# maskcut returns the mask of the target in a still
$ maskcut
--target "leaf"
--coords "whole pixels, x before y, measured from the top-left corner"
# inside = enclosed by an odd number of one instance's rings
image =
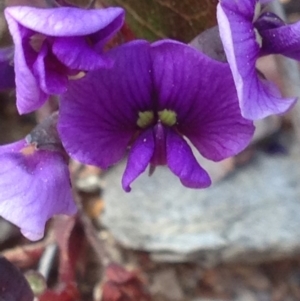
[[[123,7],[127,13],[127,21],[129,26],[134,32],[138,38],[142,38],[152,40],[163,38],[171,38],[179,40],[183,42],[188,42],[200,33],[206,29],[216,25],[216,6],[219,0],[104,0],[106,5],[117,5]]]
[[[27,281],[23,275],[17,267],[16,267],[6,259],[4,257],[0,257],[0,301],[33,301],[34,297],[33,293]]]
[[[79,224],[76,216],[68,217],[70,216],[57,216],[54,220],[54,233],[59,249],[59,282],[66,283],[70,283],[75,281],[76,267],[78,262],[84,253],[86,244],[83,230],[81,225]]]
[[[115,263],[112,263],[106,267],[105,274],[106,281],[104,283],[102,289],[102,296],[101,301],[150,301],[151,299],[149,293],[148,293],[144,284],[137,273],[128,271],[121,266]]]
[[[63,285],[63,287],[59,290],[47,290],[40,296],[38,300],[41,301],[76,301],[80,300],[80,298],[78,290],[76,284],[72,283],[68,283],[67,285]]]

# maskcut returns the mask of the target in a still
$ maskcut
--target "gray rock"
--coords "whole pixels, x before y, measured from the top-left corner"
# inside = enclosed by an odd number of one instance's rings
[[[159,300],[160,295],[163,299],[177,301],[184,300],[184,293],[182,289],[181,285],[177,276],[174,269],[170,268],[162,271],[157,271],[154,276],[153,278],[153,282],[150,286],[149,290],[150,288],[151,295],[156,298],[153,300]]]
[[[198,299],[194,299],[191,301],[226,301],[226,300],[226,299],[211,299],[203,298],[205,299],[201,298],[196,298]],[[227,301],[228,301],[228,300],[227,298]]]
[[[106,188],[104,192],[106,207],[102,220],[119,242],[128,248],[150,251],[154,260],[165,261],[197,261],[206,266],[210,266],[225,262],[256,262],[289,256],[300,252],[300,170],[299,166],[300,160],[299,156],[275,155],[271,156],[263,153],[257,153],[251,162],[207,189],[199,190],[188,189],[182,186],[177,178],[165,167],[158,168],[150,178],[145,172],[134,182],[130,193],[125,193],[121,187],[121,177],[125,167],[124,162],[109,171],[106,176]]]

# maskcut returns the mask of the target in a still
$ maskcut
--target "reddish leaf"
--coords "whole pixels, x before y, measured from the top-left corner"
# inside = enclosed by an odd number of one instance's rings
[[[70,283],[66,285],[61,289],[56,291],[52,290],[47,290],[40,296],[38,300],[41,301],[78,301],[80,297],[78,290],[75,284],[71,283]]]
[[[121,266],[115,263],[112,263],[106,268],[105,275],[107,278],[113,282],[120,284],[128,282],[135,279],[136,278],[136,274],[134,272],[130,272],[125,269]]]
[[[54,234],[60,251],[59,256],[59,281],[66,283],[75,281],[75,272],[76,265],[80,256],[84,252],[85,242],[84,233],[81,226],[78,222],[76,217],[72,217],[60,216],[55,219],[54,226]]]
[[[102,295],[102,301],[123,301],[124,299],[124,297],[122,293],[119,289],[117,285],[110,281],[109,281],[104,284]],[[126,298],[125,296],[125,300],[127,300]]]
[[[111,264],[106,268],[105,275],[107,279],[104,283],[102,291],[102,297],[101,301],[150,301],[150,296],[146,290],[143,283],[136,273],[128,271],[121,266],[116,264]]]

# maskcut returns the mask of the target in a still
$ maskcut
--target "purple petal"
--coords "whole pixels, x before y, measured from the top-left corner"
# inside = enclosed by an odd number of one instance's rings
[[[153,80],[156,93],[159,100],[158,105],[158,110],[170,109],[175,111],[178,115],[178,123],[182,123],[187,118],[190,111],[190,105],[195,101],[195,95],[199,89],[198,90],[198,85],[203,79],[198,72],[195,72],[199,66],[205,70],[201,63],[195,69],[195,61],[199,61],[199,58],[207,58],[210,62],[211,60],[194,49],[193,48],[183,44],[169,40],[164,40],[151,44],[151,53],[153,64]]]
[[[181,43],[168,40],[164,40],[152,44],[151,51],[153,66],[153,77],[155,89],[159,100],[158,106],[158,110],[168,109],[173,110],[177,113],[177,121],[179,125],[184,123],[190,118],[193,108],[196,104],[203,107],[207,106],[210,101],[219,101],[219,95],[218,91],[211,88],[217,81],[217,86],[223,84],[223,76],[227,73],[227,78],[231,76],[230,70],[225,67],[226,65],[218,62],[212,59],[191,47]],[[205,90],[201,95],[203,87]],[[199,69],[199,73],[194,71]]]
[[[298,98],[283,98],[279,89],[275,84],[267,80],[263,79],[259,79],[257,74],[249,78],[245,84],[244,93],[244,99],[249,99],[240,104],[244,117],[253,120],[260,119],[273,114],[282,114],[288,111],[296,102]]]
[[[181,183],[185,186],[191,188],[205,188],[211,185],[211,181],[209,176],[206,171],[202,168],[196,160],[189,146],[184,139],[170,129],[167,134],[166,140],[167,156],[167,162],[168,166],[173,173],[180,178]]]
[[[0,256],[0,283],[1,301],[34,301],[34,295],[30,287],[28,282],[19,268],[18,268],[5,258],[6,257]]]
[[[65,92],[67,88],[68,80],[66,73],[67,73],[66,68],[55,59],[50,51],[49,46],[45,42],[42,47],[32,68],[34,73],[36,77],[39,81],[39,85],[43,91],[47,94],[61,94]],[[36,109],[42,105],[41,101],[36,104]]]
[[[1,153],[0,158],[0,188],[1,192],[0,199],[0,215],[6,219],[20,227],[23,235],[32,240],[37,240],[42,238],[44,232],[45,224],[53,215],[60,214],[74,214],[76,210],[71,191],[68,167],[60,153],[38,150],[33,153],[26,154],[21,152],[9,153]]]
[[[6,14],[6,18],[9,25],[10,32],[12,33],[15,47],[14,63],[15,75],[16,90],[17,102],[17,108],[20,114],[23,114],[31,112],[35,110],[43,104],[47,100],[47,96],[39,87],[36,79],[32,72],[28,66],[27,62],[27,58],[30,53],[26,52],[26,55],[23,48],[23,39],[29,34],[28,30],[19,25],[9,14]],[[30,61],[34,59],[33,57],[30,57]]]
[[[135,141],[130,151],[126,167],[122,179],[122,184],[123,188],[126,192],[130,192],[131,190],[130,184],[142,173],[144,172],[148,165],[153,155],[154,151],[154,136],[153,129],[148,129],[139,136]]]
[[[127,44],[111,52],[111,56],[115,61],[113,68],[109,69],[103,69],[89,72],[84,78],[73,83],[71,82],[67,92],[63,96],[61,102],[59,123],[58,127],[61,138],[65,148],[70,155],[80,161],[89,164],[93,164],[105,168],[119,161],[124,155],[131,139],[138,129],[137,125],[138,113],[148,110],[152,107],[152,86],[150,70],[151,66],[149,51],[150,45],[146,42],[141,41]]]
[[[124,22],[124,14],[122,14],[105,27],[102,29],[93,34],[89,35],[89,38],[95,46],[95,50],[101,52],[103,51],[103,47],[116,33],[122,26]]]
[[[0,63],[7,62],[11,62],[12,64],[12,60],[14,53],[14,47],[12,46],[4,48],[0,48]]]
[[[280,54],[300,61],[300,21],[292,24],[287,25],[283,25],[271,28],[264,29],[260,29],[259,32],[262,38],[263,42],[262,47],[262,51],[272,54]]]
[[[159,101],[159,110],[167,109],[174,110],[177,114],[177,127],[180,132],[189,138],[203,156],[212,160],[217,161],[235,155],[248,145],[252,137],[254,129],[251,121],[245,119],[241,116],[235,87],[228,64],[220,63],[185,45],[168,41],[153,44],[152,52],[154,68],[154,79]],[[202,73],[195,72],[197,70]]]
[[[240,2],[226,0],[222,0],[217,7],[217,14],[220,33],[227,59],[231,69],[238,95],[241,110],[244,117],[250,119],[259,119],[272,114],[277,114],[286,112],[295,102],[295,98],[281,98],[274,86],[270,83],[266,84],[260,80],[255,68],[257,58],[259,57],[260,47],[256,41],[253,23],[255,0],[251,0]]]
[[[227,14],[230,21],[236,21],[234,22],[241,21],[246,21],[246,23],[251,23],[252,23],[254,18],[255,12],[255,8],[258,1],[256,0],[241,0],[237,1],[227,0],[220,0],[218,5],[219,7],[218,9],[222,8],[226,13]],[[239,32],[244,34],[244,28],[235,28],[235,32]],[[246,25],[246,24],[241,23],[242,27]],[[253,33],[249,32],[249,36],[253,35],[251,34]]]
[[[98,69],[104,67],[111,67],[113,62],[109,59],[105,59],[103,55],[96,52],[88,43],[87,39],[80,37],[65,37],[63,38],[55,38],[52,50],[54,54],[61,62],[67,66],[72,69],[85,71]]]
[[[1,145],[0,148],[0,155],[7,153],[13,153],[18,152],[27,145],[27,143],[25,139],[21,139],[23,140],[19,140],[19,141],[4,145]]]
[[[257,20],[255,20],[254,25],[258,32],[265,30],[276,28],[286,25],[286,23],[274,13],[272,12],[265,12],[259,16]]]
[[[14,47],[6,47],[8,48],[4,48],[0,49],[0,90],[3,90],[15,88],[15,74],[13,64],[12,66],[14,51]]]
[[[47,8],[47,9],[22,6],[17,7],[9,7],[5,9],[5,13],[9,26],[12,20],[22,25],[22,26],[43,34],[51,36],[60,37],[83,36],[98,32],[103,29],[116,19],[120,20],[116,26],[120,27],[123,22],[124,14],[123,8],[91,9],[87,10],[73,7]],[[14,30],[10,32],[14,35]]]

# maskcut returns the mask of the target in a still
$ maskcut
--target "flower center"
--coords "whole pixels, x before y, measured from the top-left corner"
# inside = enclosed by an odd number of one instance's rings
[[[163,124],[170,127],[176,124],[177,120],[177,113],[172,110],[165,109],[163,110],[158,112],[157,114],[157,118],[155,118],[155,115],[153,111],[147,111],[139,112],[138,115],[137,125],[141,128],[146,128],[152,124],[158,121],[159,121]]]
[[[176,124],[177,120],[177,116],[176,112],[172,111],[173,110],[164,109],[163,111],[159,111],[158,114],[159,120],[164,124],[171,127],[172,126]]]
[[[137,125],[141,128],[145,128],[152,124],[154,120],[154,115],[153,111],[145,111],[143,112],[139,112],[139,117],[137,121]]]

